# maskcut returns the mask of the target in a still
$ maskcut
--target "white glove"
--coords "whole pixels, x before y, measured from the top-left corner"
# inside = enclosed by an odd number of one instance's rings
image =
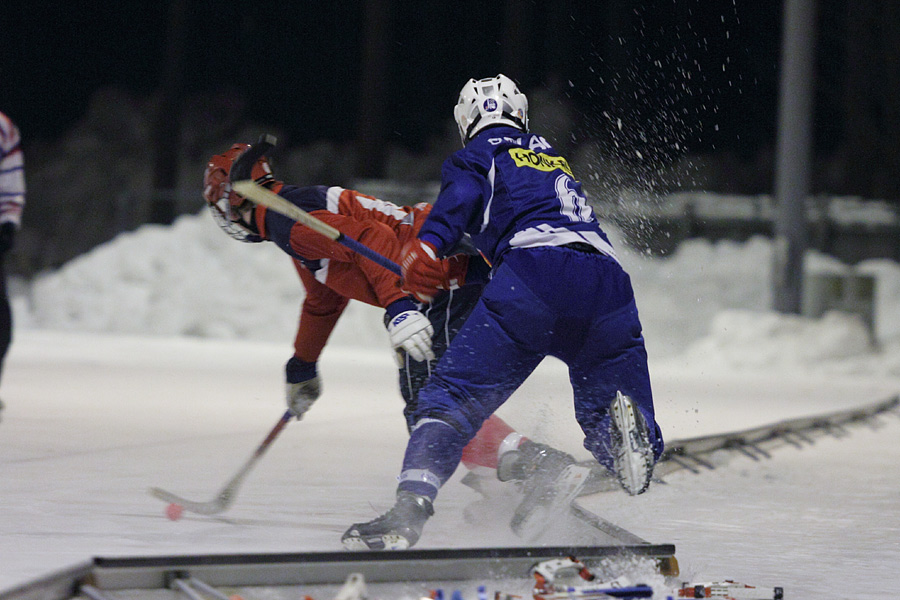
[[[321,382],[319,376],[318,375],[308,380],[297,383],[286,383],[286,400],[288,408],[296,417],[299,420],[321,394]]]
[[[408,310],[398,314],[388,323],[387,327],[392,347],[396,349],[402,348],[416,361],[434,360],[435,356],[431,348],[433,328],[428,318],[418,310]]]

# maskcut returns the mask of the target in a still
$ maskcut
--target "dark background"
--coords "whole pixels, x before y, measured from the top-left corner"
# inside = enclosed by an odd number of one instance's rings
[[[94,90],[113,84],[144,96],[159,93],[161,84],[172,84],[174,61],[166,56],[169,44],[179,45],[181,67],[175,85],[186,94],[223,90],[237,91],[247,102],[247,116],[280,124],[297,144],[321,138],[344,140],[358,136],[362,103],[363,56],[368,45],[383,55],[382,79],[390,109],[389,135],[414,149],[440,132],[462,84],[470,77],[485,77],[503,70],[528,91],[557,75],[579,111],[589,116],[615,105],[627,111],[652,113],[668,102],[676,102],[708,126],[719,125],[719,132],[698,137],[694,150],[735,149],[748,154],[773,141],[780,25],[780,1],[659,0],[642,2],[566,1],[446,2],[413,1],[373,2],[221,2],[177,0],[168,2],[123,2],[117,5],[87,2],[21,2],[10,18],[17,25],[4,32],[3,105],[17,120],[26,138],[59,136],[82,116]],[[830,21],[846,18],[847,2],[822,0],[822,11]],[[829,69],[842,69],[843,52],[830,41],[823,49]],[[381,18],[378,40],[366,40],[366,24]],[[171,30],[172,10],[184,10],[182,31]],[[835,93],[823,95],[825,117],[835,113]],[[826,37],[843,37],[840,24],[833,24]],[[690,93],[680,88],[689,81]]]
[[[543,114],[568,114],[568,122],[532,120],[558,147],[582,157],[590,180],[592,155],[612,158],[620,175],[612,181],[652,190],[657,184],[739,194],[772,194],[782,8],[779,0],[667,0],[625,1],[507,0],[492,2],[449,2],[424,0],[220,2],[205,0],[173,0],[154,2],[5,2],[0,77],[0,108],[18,123],[24,138],[29,189],[26,217],[40,231],[32,213],[90,169],[71,167],[81,161],[110,168],[120,155],[153,174],[137,183],[124,174],[94,197],[111,189],[145,187],[159,192],[197,189],[204,159],[247,134],[247,123],[278,131],[283,150],[331,144],[323,159],[334,167],[319,172],[345,181],[296,182],[346,184],[348,178],[404,178],[390,154],[439,155],[414,177],[438,180],[440,159],[458,146],[451,109],[465,80],[506,73],[528,94],[535,112],[541,97]],[[900,195],[900,4],[896,0],[817,0],[813,193],[899,201]],[[146,220],[168,222],[178,210],[176,204],[162,204],[147,213]],[[126,106],[140,114],[144,125],[110,115]],[[52,180],[51,161],[67,157],[66,177]],[[90,145],[73,135],[79,128],[93,131]],[[682,171],[678,177],[654,176],[666,169]],[[85,158],[86,153],[106,153],[102,160]],[[57,264],[63,252],[41,264]]]

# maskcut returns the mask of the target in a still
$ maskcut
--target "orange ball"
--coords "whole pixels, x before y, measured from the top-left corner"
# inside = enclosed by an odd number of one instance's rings
[[[166,514],[169,519],[174,521],[180,519],[183,513],[183,508],[180,504],[172,503],[167,506],[166,510]]]

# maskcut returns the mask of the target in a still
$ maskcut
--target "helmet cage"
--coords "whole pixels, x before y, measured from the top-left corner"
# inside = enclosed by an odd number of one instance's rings
[[[248,207],[248,201],[232,191],[230,182],[225,182],[222,195],[214,202],[208,204],[211,213],[216,224],[231,237],[239,241],[251,243],[262,242],[252,218],[249,226],[243,219],[242,214]],[[233,199],[241,198],[239,204],[234,204]]]
[[[478,80],[472,79],[462,88],[454,113],[463,145],[482,130],[490,126],[504,124],[520,129],[524,132],[528,130],[528,106],[527,97],[519,91],[514,82],[503,74],[494,77]]]
[[[244,219],[244,214],[255,206],[250,201],[233,191],[229,177],[230,171],[234,161],[250,146],[246,144],[235,144],[225,154],[212,156],[204,175],[204,197],[216,224],[231,237],[242,242],[254,243],[263,241],[257,230],[255,221],[251,216],[249,225]],[[252,166],[251,177],[257,184],[269,187],[276,183],[271,168],[266,157],[261,157]]]

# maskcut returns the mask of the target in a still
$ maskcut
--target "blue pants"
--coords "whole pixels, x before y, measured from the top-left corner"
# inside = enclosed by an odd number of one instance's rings
[[[547,355],[557,357],[567,365],[574,394],[575,414],[585,436],[584,445],[601,464],[611,468],[608,409],[618,390],[632,398],[647,420],[656,457],[662,453],[663,440],[655,420],[645,346],[629,276],[614,259],[557,246],[509,250],[472,312],[420,392],[414,427],[408,444],[399,487],[434,498],[438,489],[453,473],[461,458],[462,448],[475,435],[485,420],[517,389]]]

